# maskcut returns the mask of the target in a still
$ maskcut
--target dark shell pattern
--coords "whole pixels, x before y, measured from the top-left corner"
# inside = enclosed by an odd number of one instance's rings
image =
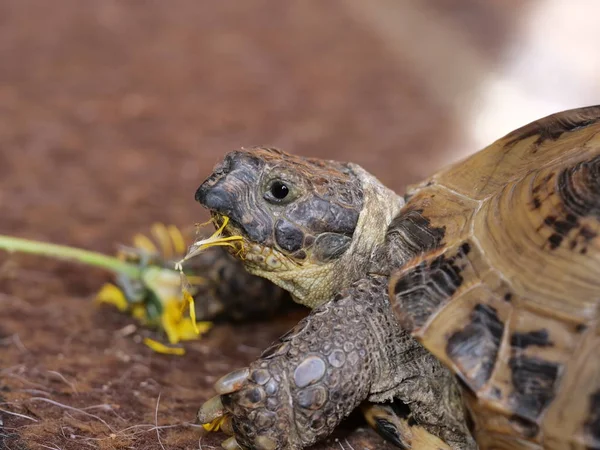
[[[555,114],[521,128],[474,155],[408,190],[408,203],[389,231],[398,248],[415,248],[415,256],[393,275],[390,284],[390,298],[397,318],[430,351],[454,371],[463,389],[480,448],[515,449],[600,449],[600,107],[588,107]]]

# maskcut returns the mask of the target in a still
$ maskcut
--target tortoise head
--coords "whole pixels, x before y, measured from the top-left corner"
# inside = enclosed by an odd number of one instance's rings
[[[231,219],[223,233],[230,235],[242,235],[244,244],[241,256],[249,272],[267,278],[291,292],[300,302],[313,306],[325,300],[336,286],[332,279],[347,280],[347,276],[337,272],[349,272],[347,267],[343,270],[340,263],[353,250],[357,235],[363,235],[360,225],[366,203],[364,170],[353,164],[298,157],[275,149],[258,147],[229,153],[215,168],[213,173],[196,191],[196,200],[209,209],[218,223],[223,215]]]

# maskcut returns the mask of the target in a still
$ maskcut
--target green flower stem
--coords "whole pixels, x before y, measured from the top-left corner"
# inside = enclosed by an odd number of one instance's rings
[[[98,267],[117,273],[121,273],[131,278],[140,278],[142,271],[140,268],[132,264],[122,261],[117,258],[99,253],[82,249],[20,238],[0,235],[0,250],[4,249],[9,252],[20,252],[52,257],[64,260],[71,261]]]

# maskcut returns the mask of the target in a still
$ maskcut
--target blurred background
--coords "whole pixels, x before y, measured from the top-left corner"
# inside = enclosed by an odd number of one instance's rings
[[[266,1],[223,2],[203,0],[155,1],[3,0],[0,7],[0,232],[112,252],[117,244],[156,221],[187,225],[207,218],[193,200],[193,192],[227,150],[264,143],[303,155],[355,161],[398,191],[449,163],[476,151],[511,130],[550,113],[600,102],[599,3],[585,0],[396,0]],[[0,270],[0,396],[20,403],[36,388],[65,403],[122,405],[118,420],[110,412],[103,417],[118,429],[152,420],[157,393],[161,391],[171,422],[189,420],[198,405],[210,395],[210,384],[219,374],[250,361],[288,325],[263,326],[258,334],[251,328],[216,332],[192,350],[197,352],[193,362],[160,358],[114,336],[115,330],[129,322],[111,311],[97,312],[86,302],[101,283],[98,272],[30,258],[19,258],[15,278]],[[41,401],[27,406],[37,423],[0,413],[0,449],[21,439],[51,448],[81,448],[81,440],[93,448],[159,448],[155,434],[127,438],[123,447],[102,428],[65,418],[65,412]],[[168,448],[197,448],[197,432],[164,434]],[[370,448],[384,448],[371,434],[352,433],[343,439]],[[66,383],[52,381],[49,372],[57,372],[80,387],[75,393]],[[16,260],[0,253],[0,268]],[[219,344],[235,349],[225,355],[219,351]]]

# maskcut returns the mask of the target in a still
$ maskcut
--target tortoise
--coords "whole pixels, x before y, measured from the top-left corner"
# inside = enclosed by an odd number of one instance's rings
[[[539,120],[510,133],[483,150],[397,195],[356,164],[299,157],[272,148],[256,147],[230,152],[196,191],[196,200],[210,210],[216,222],[229,218],[225,233],[244,237],[243,251],[235,253],[249,273],[266,278],[291,293],[295,301],[313,308],[309,315],[247,367],[224,376],[214,385],[217,395],[201,406],[197,417],[202,424],[218,420],[224,432],[234,435],[223,443],[224,448],[300,449],[326,438],[344,417],[360,405],[369,423],[398,447],[418,449],[600,449],[600,135],[600,105],[558,113]]]

